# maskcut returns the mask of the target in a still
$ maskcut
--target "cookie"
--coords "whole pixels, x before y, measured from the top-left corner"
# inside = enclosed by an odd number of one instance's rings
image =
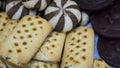
[[[83,11],[81,13],[82,18],[81,16],[81,26],[86,26],[87,25],[89,21],[89,17],[88,13],[87,13]]]
[[[78,3],[79,7],[85,10],[90,11],[97,11],[105,8],[109,6],[110,5],[112,5],[114,0],[73,0],[77,2],[75,3]]]
[[[0,34],[0,42],[4,41],[5,38],[9,36],[9,35],[17,25],[18,23],[18,21],[16,20],[9,20],[3,30]]]
[[[107,9],[104,11],[98,14],[92,15],[91,17],[91,21],[93,26],[95,30],[98,34],[108,38],[120,38],[120,22],[119,24],[120,20],[120,1],[118,0],[116,0],[116,1],[115,5],[108,9]]]
[[[51,23],[54,28],[55,31],[60,32],[67,32],[71,30],[76,27],[79,23],[81,19],[81,13],[78,5],[72,0],[53,0],[55,1],[51,3],[50,6],[49,5],[45,11],[45,19],[46,19]]]
[[[6,60],[17,65],[21,66],[28,63],[30,60],[41,46],[47,36],[52,30],[52,26],[47,21],[43,19],[38,16],[32,16],[28,15],[24,17],[23,17],[15,28],[9,36],[1,43],[0,48],[0,56],[4,57],[2,58],[7,58],[5,57],[10,58]]]
[[[92,68],[94,55],[94,32],[92,28],[88,27],[81,27],[83,26],[79,27],[69,33],[66,38],[65,46],[63,55],[62,59],[61,68]]]
[[[35,10],[39,11],[43,10],[48,6],[51,1],[52,0],[22,0],[24,5],[26,8]]]
[[[60,62],[60,60],[62,52],[65,39],[66,34],[65,33],[53,32],[47,37],[47,38],[42,46],[38,52],[35,56],[34,59],[45,61],[54,62]]]
[[[1,12],[0,15],[0,33],[1,33],[8,22],[9,19],[6,13],[5,12]]]
[[[16,1],[12,0],[14,1],[11,0],[7,2],[6,7],[6,12],[9,17],[10,18],[16,20],[18,20],[27,15],[36,15],[36,12],[32,10],[26,9],[22,3],[22,2],[18,0],[19,1],[14,0]]]
[[[41,62],[33,60],[29,62],[27,66],[29,68],[58,68],[58,64],[57,63],[53,63]]]
[[[101,57],[101,58],[105,60],[109,65],[117,67],[120,67],[120,53],[119,55],[120,51],[120,43],[119,45],[120,40],[118,39],[109,39],[103,38],[99,38],[98,43],[98,50],[99,54]]]
[[[96,59],[95,61],[94,59],[94,68],[111,68],[109,66],[104,60],[100,59]]]

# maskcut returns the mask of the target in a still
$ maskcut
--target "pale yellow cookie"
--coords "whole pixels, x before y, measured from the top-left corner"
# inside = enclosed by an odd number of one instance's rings
[[[38,16],[28,16],[30,15],[23,17],[20,21],[17,26],[7,38],[1,43],[0,48],[0,56],[4,57],[5,59],[6,57],[9,58],[8,61],[18,65],[22,65],[27,64],[38,50],[44,41],[45,39],[52,30],[52,26],[47,21],[43,19]]]
[[[7,23],[9,19],[6,13],[5,12],[1,12],[0,15],[0,34],[2,32]]]
[[[93,63],[94,45],[94,32],[92,28],[88,27],[79,27],[75,29],[68,34],[66,40],[65,44],[64,53],[62,59],[62,61],[61,68],[92,68]]]
[[[9,20],[8,22],[1,33],[0,34],[0,42],[1,42],[7,37],[8,37],[11,32],[12,32],[15,27],[16,25],[17,27],[18,21],[14,20]]]
[[[109,66],[104,60],[100,59],[96,59],[95,61],[94,59],[94,68],[111,68]]]
[[[56,63],[49,63],[36,61],[31,61],[27,66],[27,68],[58,68],[58,64]]]
[[[59,62],[61,57],[62,52],[65,39],[66,33],[52,32],[47,38],[42,46],[38,52],[35,56],[34,59],[46,61]]]

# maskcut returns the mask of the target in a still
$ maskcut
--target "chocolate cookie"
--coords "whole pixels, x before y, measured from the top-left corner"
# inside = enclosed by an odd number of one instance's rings
[[[79,23],[81,19],[81,13],[79,9],[79,6],[72,0],[53,0],[55,1],[51,3],[49,7],[48,5],[48,7],[45,11],[45,19],[46,19],[51,23],[55,30],[55,31],[62,32],[67,32],[71,30],[76,27]]]
[[[114,38],[120,38],[120,1],[115,0],[117,1],[114,6],[108,9],[107,9],[104,11],[98,14],[92,15],[91,17],[91,21],[94,28],[96,32],[100,35],[105,36],[103,37]]]
[[[15,19],[16,20],[20,19],[24,16],[29,15],[36,15],[36,12],[25,8],[21,1],[17,0],[19,1],[16,1],[12,0],[14,1],[10,0],[12,1],[8,0],[6,6],[6,11],[8,15],[11,19]]]
[[[117,67],[120,67],[120,38],[119,40],[117,39],[109,39],[103,38],[99,38],[98,43],[98,51],[101,57],[102,58],[110,65]]]
[[[104,8],[112,4],[113,2],[113,0],[75,0],[79,5],[79,7],[85,10],[92,11],[96,11]]]

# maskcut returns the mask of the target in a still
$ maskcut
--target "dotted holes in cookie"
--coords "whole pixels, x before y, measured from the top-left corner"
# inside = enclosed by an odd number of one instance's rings
[[[88,30],[89,29],[84,29],[84,32],[87,32]]]
[[[74,61],[77,65],[79,63],[80,65],[80,62],[78,61]]]
[[[16,53],[21,53],[21,50],[19,49],[15,50],[18,52]]]
[[[12,53],[12,50],[8,50],[9,53]]]
[[[32,38],[32,34],[31,36],[30,34],[26,37],[31,38]]]
[[[75,55],[79,55],[79,53],[75,53]]]
[[[22,32],[19,30],[17,30],[17,33],[20,34]]]
[[[4,21],[3,26],[6,26],[6,23]]]
[[[38,65],[34,68],[40,68]]]
[[[53,41],[57,41],[57,39],[53,39]]]
[[[88,43],[84,42],[81,44],[85,45]]]
[[[26,44],[27,46],[27,42],[26,42],[21,43],[25,46]]]
[[[40,25],[44,23],[42,21],[38,21],[38,25],[39,23]]]
[[[2,15],[0,15],[0,18],[2,18]]]
[[[75,38],[74,36],[71,40],[73,40],[71,41],[75,40]]]
[[[72,43],[69,45],[73,46],[76,44]]]
[[[53,67],[53,64],[50,64],[50,67]]]
[[[0,30],[1,31],[3,31],[2,27]]]
[[[68,58],[71,60],[74,60],[74,58],[72,57]]]
[[[28,33],[30,31],[27,29],[25,29],[25,32]]]
[[[82,52],[86,52],[86,49],[84,48],[83,47]]]
[[[81,39],[77,40],[77,43],[80,43],[81,40],[79,40]]]
[[[50,54],[53,54],[53,52],[50,52]]]
[[[6,17],[5,19],[8,20],[10,18]]]
[[[28,16],[27,21],[31,21],[32,19],[33,18],[29,17]]]
[[[15,41],[14,46],[16,46],[17,48],[18,45],[17,41],[16,43]]]
[[[65,62],[65,65],[69,64],[67,63],[69,62]]]
[[[15,35],[14,37],[13,35],[13,39],[16,39]]]
[[[34,22],[32,22],[31,21],[30,26],[33,26],[34,24]]]
[[[81,47],[79,45],[75,47],[78,49]]]
[[[25,28],[27,26],[24,24],[22,24],[22,27]]]
[[[77,35],[81,35],[83,33],[79,32],[78,31]]]
[[[74,52],[74,50],[70,50],[70,53]]]
[[[37,31],[37,28],[32,28],[33,31]]]
[[[55,47],[54,43],[52,46],[51,44],[52,48],[56,48]]]
[[[87,35],[84,35],[83,38],[87,38]]]
[[[84,60],[86,60],[86,56],[84,56],[80,57]]]
[[[97,67],[100,67],[99,63],[98,65],[97,63]]]
[[[24,38],[24,36],[20,36],[20,39],[23,40]]]
[[[47,65],[43,65],[44,68],[48,68],[48,66]]]

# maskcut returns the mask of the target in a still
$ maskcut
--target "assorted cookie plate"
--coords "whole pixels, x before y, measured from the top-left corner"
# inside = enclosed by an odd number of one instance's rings
[[[120,68],[120,42],[119,44],[120,38],[120,0],[0,0],[0,68],[112,68],[110,67],[116,68]]]

